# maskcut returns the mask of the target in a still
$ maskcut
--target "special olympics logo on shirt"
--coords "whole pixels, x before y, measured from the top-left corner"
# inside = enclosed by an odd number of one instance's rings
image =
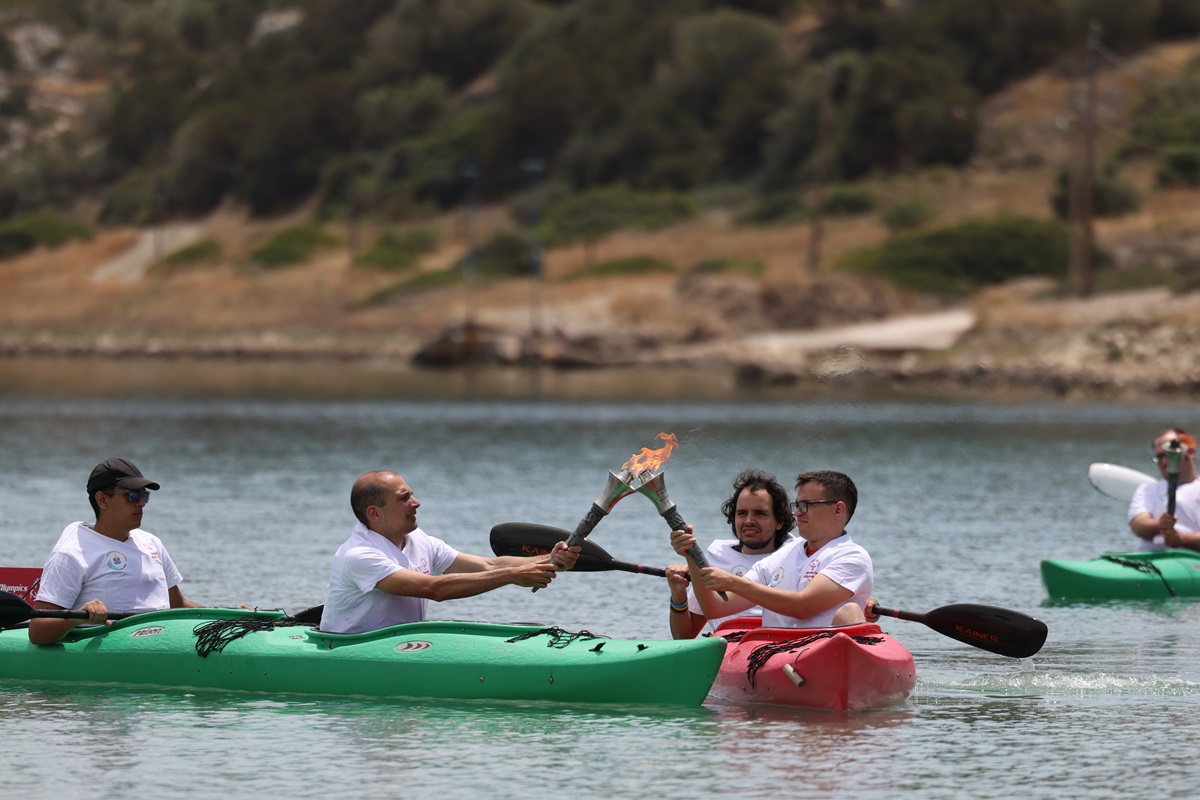
[[[776,588],[781,582],[784,576],[784,571],[782,567],[774,572],[768,585],[771,588]]]
[[[747,571],[747,567],[743,565],[737,565],[731,570],[731,574],[737,577],[743,577]]]
[[[108,569],[115,571],[121,571],[125,569],[127,565],[127,560],[123,553],[114,551],[107,554],[105,563]]]

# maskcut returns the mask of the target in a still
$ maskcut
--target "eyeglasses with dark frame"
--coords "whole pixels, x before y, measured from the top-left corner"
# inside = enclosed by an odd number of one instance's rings
[[[144,502],[148,502],[152,491],[148,489],[134,490],[127,490],[123,489],[119,490],[124,494],[131,504],[137,504],[139,501]],[[104,493],[110,496],[115,496],[118,492],[117,488]]]
[[[834,504],[841,501],[835,500],[797,500],[791,503],[791,507],[796,514],[807,514],[811,505]]]

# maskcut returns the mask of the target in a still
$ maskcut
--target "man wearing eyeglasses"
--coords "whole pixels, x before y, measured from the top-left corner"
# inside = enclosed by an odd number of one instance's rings
[[[87,623],[105,623],[110,609],[133,613],[199,605],[186,599],[179,588],[182,578],[159,537],[139,528],[151,491],[160,489],[160,484],[146,478],[136,466],[124,458],[110,458],[95,466],[89,477],[86,490],[97,521],[72,523],[63,530],[43,569],[36,607],[43,610],[81,609],[89,613]],[[34,644],[53,644],[83,620],[31,619],[28,634]]]
[[[755,469],[746,469],[733,480],[733,495],[723,503],[721,509],[736,538],[714,540],[705,552],[709,564],[739,576],[746,574],[754,564],[770,555],[793,538],[790,533],[795,526],[791,500],[786,489],[769,473]],[[724,619],[707,619],[687,581],[688,565],[669,565],[666,569],[671,594],[669,622],[673,639],[693,639],[704,629],[706,621],[713,631]],[[760,616],[763,610],[755,605],[740,616]]]
[[[716,618],[736,615],[755,605],[761,606],[763,627],[823,627],[863,622],[873,586],[873,567],[868,551],[854,543],[845,529],[857,506],[857,490],[852,480],[843,473],[824,470],[802,473],[796,479],[796,501],[792,504],[799,537],[753,565],[743,577],[712,566],[701,570],[691,558],[687,558],[693,587],[705,617]],[[697,540],[691,531],[672,531],[671,544],[684,557]],[[725,592],[729,598],[723,601],[717,592]]]
[[[1200,550],[1200,487],[1195,460],[1196,444],[1194,437],[1179,428],[1167,428],[1152,441],[1152,456],[1162,478],[1156,482],[1144,484],[1136,489],[1129,508],[1129,527],[1139,538],[1139,550],[1146,551],[1164,550],[1170,548]],[[1180,462],[1174,515],[1168,514],[1167,447],[1176,439],[1183,447]]]

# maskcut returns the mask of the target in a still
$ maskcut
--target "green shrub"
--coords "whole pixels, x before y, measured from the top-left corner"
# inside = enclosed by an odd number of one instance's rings
[[[215,260],[221,255],[221,247],[218,242],[211,240],[204,240],[181,248],[170,253],[151,266],[151,271],[158,272],[170,271],[175,268],[189,266],[202,262]]]
[[[1171,287],[1176,279],[1175,273],[1172,269],[1153,266],[1139,266],[1141,267],[1114,269],[1097,269],[1094,275],[1093,288],[1096,294],[1142,290],[1157,287]]]
[[[1098,181],[1094,188],[1093,213],[1098,216],[1107,217],[1120,216],[1137,210],[1141,205],[1141,198],[1135,187],[1130,183],[1118,179],[1113,176],[1107,176]]]
[[[1092,186],[1092,214],[1098,217],[1110,217],[1123,215],[1137,209],[1141,203],[1137,190],[1129,183],[1120,179],[1115,173],[1115,165],[1111,165],[1096,173]],[[1064,220],[1068,218],[1070,209],[1070,176],[1068,170],[1064,168],[1059,173],[1055,191],[1051,198],[1051,202],[1057,216]]]
[[[149,224],[160,213],[157,177],[151,169],[130,171],[108,189],[99,213],[99,219],[101,223],[112,225],[140,225]]]
[[[765,273],[765,265],[760,260],[725,257],[708,259],[699,262],[687,270],[687,277],[696,277],[735,273],[742,274],[755,278],[761,278]]]
[[[49,213],[34,213],[11,219],[0,225],[0,258],[8,258],[28,252],[39,246],[57,247],[73,239],[90,240],[94,235],[93,231],[86,226],[70,221]]]
[[[1200,185],[1200,147],[1192,145],[1180,145],[1164,149],[1162,159],[1157,169],[1156,180],[1159,186],[1165,187],[1194,186]]]
[[[406,270],[415,266],[421,256],[433,251],[437,245],[437,234],[433,230],[426,228],[403,230],[390,229],[383,232],[372,247],[365,252],[358,260],[359,266],[372,267],[393,270]]]
[[[644,230],[658,230],[694,217],[698,212],[698,206],[688,195],[672,192],[636,192],[622,186],[612,186],[566,197],[549,209],[544,222],[545,241],[549,247],[578,242],[594,242],[615,231],[624,228],[636,228]]]
[[[365,296],[351,305],[352,310],[358,310],[381,305],[393,297],[429,289],[439,288],[455,284],[461,280],[461,273],[455,269],[430,272],[423,272],[409,279],[384,287]]]
[[[822,198],[821,207],[824,213],[833,216],[854,216],[866,214],[872,212],[876,206],[875,196],[867,190],[855,187],[843,187],[831,187]]]
[[[1062,223],[1022,218],[1002,218],[989,221],[973,221],[935,231],[901,235],[878,247],[856,251],[845,258],[840,266],[847,271],[871,274],[890,280],[902,288],[948,296],[965,296],[983,286],[1025,276],[1047,276],[1060,279],[1066,276],[1068,261],[1068,230]]]
[[[882,220],[891,232],[911,231],[923,227],[936,216],[936,209],[929,204],[922,201],[913,201],[892,205],[883,211]]]
[[[810,216],[803,200],[797,192],[782,191],[771,193],[762,197],[752,209],[738,218],[739,224],[760,225],[758,226],[781,225],[807,220]]]
[[[676,269],[673,265],[649,256],[636,256],[632,257],[607,261],[570,275],[565,280],[575,280],[587,278],[601,278],[635,276],[642,276],[655,273],[666,274],[675,273]]]
[[[530,245],[524,237],[512,231],[502,231],[495,234],[477,248],[473,254],[467,254],[457,263],[457,269],[462,270],[472,258],[476,276],[485,279],[495,279],[527,276],[530,272]]]
[[[318,250],[336,243],[337,239],[316,226],[308,225],[300,225],[281,229],[251,253],[251,260],[255,265],[266,268],[277,268],[304,262],[310,259]]]

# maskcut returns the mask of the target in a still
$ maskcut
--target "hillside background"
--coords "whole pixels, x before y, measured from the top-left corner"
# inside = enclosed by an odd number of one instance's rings
[[[306,0],[4,0],[0,8],[0,343],[4,352],[323,354],[456,361],[471,357],[577,365],[659,361],[732,364],[755,379],[783,380],[828,373],[829,353],[758,351],[749,336],[967,307],[977,321],[954,349],[917,356],[884,348],[858,355],[851,370],[897,380],[1017,381],[1053,390],[1190,391],[1200,385],[1193,289],[1200,284],[1200,93],[1193,59],[1200,47],[1200,6],[1188,0],[1016,0],[963,3],[952,0],[657,0],[454,0]]]

